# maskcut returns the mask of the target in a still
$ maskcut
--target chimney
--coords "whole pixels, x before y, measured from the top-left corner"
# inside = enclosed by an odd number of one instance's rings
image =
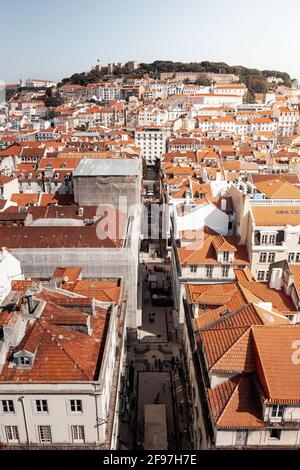
[[[92,306],[91,304],[92,308],[92,315],[95,316],[96,314],[96,304],[94,296],[92,299]]]
[[[271,272],[271,276],[269,284],[269,287],[276,290],[281,290],[282,282],[283,272],[282,268],[273,268]]]
[[[79,207],[78,212],[78,216],[82,217],[84,212],[84,208],[83,207]]]
[[[27,301],[28,306],[28,310],[29,314],[32,314],[34,312],[35,308],[33,300],[33,294],[28,288],[25,294],[25,298]]]
[[[222,211],[226,211],[227,206],[227,202],[226,198],[222,198],[221,201],[221,209]]]
[[[186,190],[188,191],[185,191],[185,201],[186,205],[189,205],[190,203],[191,198],[191,194],[190,190]]]

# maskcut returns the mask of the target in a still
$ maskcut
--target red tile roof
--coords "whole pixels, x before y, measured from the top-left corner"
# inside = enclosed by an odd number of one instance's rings
[[[98,379],[99,369],[99,361],[101,357],[106,337],[109,315],[106,310],[98,309],[95,317],[76,311],[72,311],[48,302],[40,318],[36,319],[28,324],[24,338],[21,342],[10,354],[0,374],[0,382],[34,382],[41,383],[79,381],[92,381]],[[33,365],[29,368],[20,368],[16,366],[10,367],[9,364],[12,359],[12,354],[24,350],[31,352],[35,355]],[[75,330],[72,325],[85,326],[90,319],[92,330],[90,335],[84,332]]]
[[[213,421],[218,429],[229,429],[227,428],[240,429],[259,428],[264,427],[262,416],[262,412],[257,391],[254,383],[252,377],[246,376],[236,376],[221,384],[215,388],[207,391],[211,416]]]
[[[295,404],[300,404],[300,398],[299,349],[300,325],[290,325],[288,326],[282,326],[268,327],[256,326],[252,328],[254,341],[258,375],[263,388],[265,399],[268,403]]]

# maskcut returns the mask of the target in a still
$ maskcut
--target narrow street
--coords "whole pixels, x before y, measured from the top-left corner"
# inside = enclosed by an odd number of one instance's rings
[[[155,253],[140,253],[138,296],[140,305],[142,305],[142,324],[134,335],[128,340],[127,361],[130,371],[130,384],[128,398],[128,411],[121,421],[120,438],[120,447],[124,449],[144,449],[144,407],[148,404],[164,404],[166,408],[168,450],[188,450],[192,449],[188,414],[187,393],[184,372],[182,352],[178,339],[176,316],[173,315],[171,271],[169,260],[158,258],[160,252],[157,240],[153,240],[153,244],[156,248]]]

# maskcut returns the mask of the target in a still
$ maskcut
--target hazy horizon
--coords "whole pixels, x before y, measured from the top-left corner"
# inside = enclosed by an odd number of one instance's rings
[[[1,8],[1,27],[3,39],[0,55],[0,79],[8,83],[16,83],[21,79],[32,78],[47,79],[58,81],[74,73],[88,70],[99,61],[104,67],[109,62],[126,62],[131,59],[140,62],[152,62],[156,60],[168,60],[186,62],[200,62],[205,60],[245,66],[252,68],[277,70],[290,73],[291,78],[300,78],[300,67],[295,60],[294,48],[297,43],[300,5],[296,0],[286,0],[283,7],[279,0],[264,0],[263,5],[257,0],[241,2],[237,0],[216,0],[212,6],[201,0],[187,0],[183,2],[176,0],[154,0],[150,3],[136,0],[129,0],[125,3],[118,0],[113,0],[109,4],[102,1],[92,0],[85,5],[77,0],[64,0],[63,5],[57,0],[52,0],[51,4],[41,4],[36,0],[29,0],[25,3],[20,0],[16,0],[13,5],[6,3]]]

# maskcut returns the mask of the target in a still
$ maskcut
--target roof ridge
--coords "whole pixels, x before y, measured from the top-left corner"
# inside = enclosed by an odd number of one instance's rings
[[[216,424],[217,422],[217,425],[221,418],[224,414],[229,405],[232,400],[233,396],[235,393],[240,383],[242,377],[240,374],[240,377],[236,379],[237,381],[237,382],[230,396],[227,401],[227,402],[224,407],[218,418]]]
[[[215,368],[218,363],[222,360],[223,360],[226,355],[232,350],[232,348],[236,347],[237,344],[243,339],[246,334],[251,334],[252,325],[246,328],[248,329],[234,342],[220,358],[215,362],[211,368]]]
[[[215,331],[219,334],[222,332],[227,332],[227,333],[232,330],[244,330],[241,335],[237,338],[233,340],[232,344],[230,344],[222,354],[222,356],[213,362],[209,368],[212,368],[220,359],[222,357],[228,352],[231,348],[244,334],[252,326],[242,326],[238,327],[236,326],[232,326],[234,327],[229,327],[222,330],[223,329],[214,328],[216,329],[205,329],[205,328],[200,332],[202,333]]]
[[[268,398],[270,397],[270,386],[268,382],[267,377],[265,373],[265,367],[264,367],[262,358],[259,352],[259,347],[258,349],[257,345],[253,328],[251,326],[251,334],[253,338],[254,345],[254,352],[255,360],[258,355],[259,361],[260,362],[264,377],[265,383],[267,388]],[[264,388],[263,385],[262,383],[262,388]],[[264,326],[266,325],[262,325],[260,326]]]
[[[228,311],[228,314],[225,314],[224,317],[220,318],[220,319],[215,321],[208,329],[214,329],[214,326],[219,324],[223,322],[232,317],[244,309],[252,306],[254,310],[255,310],[253,305],[252,303],[248,303],[244,305],[233,311]],[[255,313],[257,316],[260,321],[260,318],[255,311]],[[244,326],[246,326],[245,324]]]

